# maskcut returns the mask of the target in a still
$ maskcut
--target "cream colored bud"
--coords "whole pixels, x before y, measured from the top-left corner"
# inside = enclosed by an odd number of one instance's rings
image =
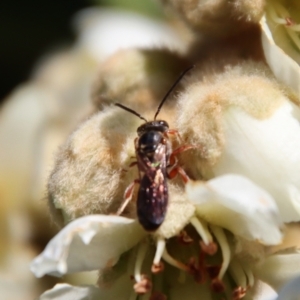
[[[293,94],[280,85],[266,66],[262,63],[256,63],[249,61],[233,67],[227,67],[224,72],[215,72],[207,68],[204,70],[198,69],[196,74],[190,77],[190,82],[187,83],[186,90],[179,98],[179,116],[176,128],[180,128],[180,133],[187,144],[193,144],[200,148],[181,155],[190,159],[184,159],[184,164],[194,178],[198,179],[202,177],[209,178],[213,176],[211,168],[217,163],[226,145],[226,138],[224,132],[226,129],[226,123],[224,120],[224,116],[228,109],[234,107],[256,119],[263,120],[269,117],[287,100],[286,95],[297,101]]]
[[[222,0],[211,1],[197,0],[160,0],[165,4],[177,12],[190,27],[197,31],[210,36],[228,36],[233,35],[246,29],[250,23],[258,23],[264,13],[265,1],[263,0],[236,0],[232,1]]]
[[[299,98],[276,81],[268,69],[261,63],[246,62],[238,66],[229,68],[218,74],[201,74],[203,79],[196,81],[196,74],[192,77],[195,81],[187,86],[187,92],[180,97],[180,116],[178,122],[178,127],[187,144],[195,144],[199,149],[184,154],[184,163],[189,174],[197,179],[204,177],[209,178],[230,173],[242,175],[247,177],[261,187],[266,189],[276,201],[282,218],[285,222],[297,221],[300,219],[299,208],[300,180],[299,173],[300,157],[298,149],[300,148],[299,105]]]
[[[147,118],[152,119],[155,112],[162,99],[170,88],[181,72],[191,65],[188,61],[184,59],[179,55],[165,49],[151,50],[132,49],[120,51],[107,60],[100,68],[99,77],[94,86],[93,99],[96,106],[101,109],[106,105],[115,102],[119,102],[137,111]],[[175,106],[171,96],[165,104],[162,112],[167,109]]]
[[[134,156],[134,138],[136,134],[136,129],[139,124],[139,119],[116,107],[109,107],[92,117],[81,125],[69,138],[58,154],[54,170],[51,175],[48,186],[50,206],[56,217],[59,215],[57,210],[61,210],[66,222],[72,220],[78,217],[90,214],[109,214],[116,213],[123,199],[123,194],[126,188],[131,181],[137,178],[137,173],[135,168],[128,168],[129,164],[135,160],[130,158]],[[129,204],[124,214],[129,213],[131,205]]]

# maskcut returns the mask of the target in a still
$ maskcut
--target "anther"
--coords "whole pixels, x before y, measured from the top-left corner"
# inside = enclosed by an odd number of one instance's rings
[[[183,244],[185,245],[189,245],[189,244],[193,243],[193,239],[189,236],[185,230],[182,230],[178,236],[178,241]]]
[[[220,278],[214,278],[211,283],[211,287],[213,291],[217,293],[221,293],[225,291],[225,286],[224,284]]]
[[[209,230],[205,222],[204,221],[200,221],[198,218],[194,217],[192,217],[190,221],[190,222],[196,230],[202,239],[204,243],[200,244],[203,251],[211,255],[215,253],[217,251],[217,247],[213,241],[213,238],[209,231]]]
[[[142,295],[147,293],[151,291],[152,287],[152,283],[146,275],[141,275],[141,277],[139,281],[134,284],[134,291],[138,294]]]
[[[233,290],[232,297],[233,300],[239,300],[243,298],[246,294],[247,290],[247,288],[244,288],[240,286],[238,287],[237,288]]]
[[[191,257],[189,261],[189,268],[190,272],[194,278],[197,283],[204,283],[206,279],[205,276],[204,263],[201,258],[199,258],[199,262],[196,261],[195,257]]]
[[[210,255],[214,255],[217,251],[218,247],[216,243],[212,242],[207,245],[202,241],[199,242],[201,248],[203,252],[208,254]]]
[[[160,273],[164,270],[164,266],[163,262],[158,263],[160,264],[155,264],[153,263],[151,268],[151,272],[154,274],[156,274]]]

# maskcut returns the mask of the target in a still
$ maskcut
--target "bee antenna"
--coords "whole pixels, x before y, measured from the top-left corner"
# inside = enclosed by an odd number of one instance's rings
[[[167,93],[162,100],[158,108],[154,117],[154,120],[156,120],[156,118],[159,113],[161,109],[161,108],[168,97],[173,90],[180,81],[188,71],[195,67],[195,65],[192,65],[182,72],[175,82],[173,84]]]
[[[135,115],[146,122],[148,122],[147,119],[146,119],[140,115],[140,114],[133,110],[119,103],[115,103],[115,105]]]

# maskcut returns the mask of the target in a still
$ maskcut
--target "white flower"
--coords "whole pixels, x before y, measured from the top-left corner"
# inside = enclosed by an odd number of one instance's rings
[[[222,295],[231,298],[254,297],[256,286],[261,279],[277,290],[289,279],[300,274],[296,268],[290,268],[290,262],[296,265],[300,257],[296,251],[284,253],[285,246],[281,244],[284,234],[282,221],[295,220],[299,217],[297,201],[299,197],[297,165],[300,157],[297,153],[299,126],[294,116],[300,115],[298,106],[289,100],[298,101],[294,94],[277,82],[263,64],[248,61],[219,73],[203,73],[201,68],[186,83],[187,90],[181,95],[177,122],[180,133],[187,144],[192,144],[198,147],[178,157],[188,174],[197,181],[188,183],[185,190],[179,181],[169,181],[169,205],[166,218],[161,227],[153,234],[145,233],[136,221],[122,217],[106,215],[117,211],[126,187],[136,176],[133,169],[123,172],[133,154],[133,140],[139,119],[115,107],[108,107],[85,122],[73,133],[61,149],[55,169],[52,173],[49,186],[50,204],[70,222],[49,244],[45,250],[32,264],[31,268],[37,276],[48,274],[62,275],[66,273],[101,269],[97,289],[90,287],[83,288],[77,287],[85,295],[106,293],[105,299],[136,299],[138,294],[144,294],[145,299],[168,296],[171,300],[183,298],[187,295],[192,300],[201,296],[211,300]],[[74,299],[74,289],[69,286],[59,286],[40,297],[55,297],[57,289],[68,299]],[[125,213],[135,219],[134,204],[132,200]],[[73,221],[77,217],[93,213],[107,214],[86,216]],[[288,268],[289,273],[282,273],[281,263]],[[281,247],[280,252],[276,253],[273,247]],[[205,182],[201,178],[214,178]]]
[[[107,293],[104,299],[136,299],[136,293],[155,292],[166,295],[172,300],[188,295],[191,300],[205,295],[214,299],[214,292],[239,295],[253,292],[252,288],[260,275],[253,265],[261,265],[267,256],[266,245],[278,245],[282,238],[281,229],[282,225],[275,202],[270,195],[247,179],[237,175],[228,175],[205,182],[188,182],[186,195],[182,194],[179,198],[170,196],[170,205],[165,222],[155,234],[147,234],[136,221],[117,216],[92,215],[80,218],[67,225],[48,245],[42,254],[35,259],[31,265],[31,269],[38,277],[48,274],[62,275],[66,273],[100,269],[99,291],[92,287],[82,287],[58,286],[42,295],[40,299],[57,299],[53,297],[61,294],[66,296],[62,299],[83,299],[88,295],[95,293],[100,297],[101,293]],[[185,201],[189,207],[189,199],[193,203],[196,212],[189,215],[182,208]],[[172,236],[167,236],[174,225],[174,219],[181,224]],[[271,278],[281,271],[276,269],[268,273]],[[79,288],[80,292],[75,298],[74,294]],[[233,282],[229,283],[228,278],[233,277]],[[130,281],[131,275],[136,283]],[[145,293],[149,298],[151,293]],[[152,243],[156,243],[156,249]]]
[[[187,192],[188,198],[196,204],[197,210],[197,214],[211,223],[227,229],[237,235],[246,238],[260,241],[264,244],[275,245],[281,241],[281,234],[278,228],[282,225],[278,216],[278,212],[277,207],[270,195],[247,179],[237,175],[229,175],[221,176],[201,184],[197,183],[193,184],[191,183],[187,185]]]
[[[179,106],[180,112],[177,124],[186,143],[195,145],[198,149],[186,155],[184,162],[188,169],[196,179],[205,178],[211,178],[229,173],[235,173],[245,176],[270,193],[277,203],[283,221],[288,222],[300,220],[299,207],[300,175],[299,171],[300,163],[300,127],[299,122],[300,118],[299,97],[276,81],[272,74],[263,64],[246,61],[237,66],[225,68],[224,72],[200,70],[190,80],[186,85],[186,91],[182,93],[179,99]]]
[[[290,102],[285,102],[271,117],[264,120],[259,120],[239,111],[238,109],[230,108],[224,116],[224,121],[226,125],[225,131],[226,145],[220,159],[213,168],[215,175],[220,175],[228,172],[228,170],[235,173],[241,174],[246,176],[270,192],[276,201],[284,221],[288,222],[300,220],[299,201],[299,196],[295,197],[292,193],[292,191],[299,194],[300,188],[300,175],[298,171],[300,166],[300,154],[297,150],[300,146],[300,127],[298,119],[300,115],[300,111],[299,107]]]
[[[282,0],[267,0],[266,13],[260,22],[262,30],[261,40],[266,60],[269,66],[277,78],[295,90],[298,95],[300,95],[300,88],[299,84],[300,80],[300,24],[300,7],[298,1],[288,2],[288,6]]]
[[[299,298],[300,292],[300,277],[297,277],[292,280],[282,288],[282,289],[279,293],[277,300],[295,300]]]
[[[161,48],[169,48],[176,51],[183,52],[186,50],[186,43],[172,27],[165,22],[159,21],[124,10],[108,9],[103,9],[89,8],[80,12],[75,19],[75,27],[80,34],[80,38],[77,43],[77,47],[82,50],[87,52],[87,54],[98,62],[102,62],[108,57],[120,49],[137,48],[144,48],[144,49],[156,47]]]

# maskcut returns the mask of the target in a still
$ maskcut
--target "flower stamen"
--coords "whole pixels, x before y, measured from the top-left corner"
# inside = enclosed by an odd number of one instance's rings
[[[214,225],[210,225],[210,227],[212,231],[220,246],[222,253],[223,259],[222,266],[219,273],[218,278],[221,279],[224,275],[229,265],[230,260],[231,256],[230,249],[228,242],[223,230],[219,227]]]
[[[189,236],[185,230],[182,230],[179,235],[178,238],[179,242],[185,245],[189,245],[189,244],[193,243],[193,239]]]
[[[141,274],[141,270],[143,262],[145,258],[146,253],[148,248],[148,244],[144,242],[145,243],[140,243],[138,248],[137,257],[135,263],[134,274],[134,278],[137,283],[141,282],[144,278],[145,277]]]
[[[196,282],[199,283],[204,283],[206,279],[205,268],[205,262],[204,264],[205,256],[205,252],[201,251],[199,255],[198,262],[196,261],[195,257],[191,257],[189,262],[189,266],[190,272],[193,276]]]
[[[165,249],[165,247],[166,243],[164,238],[160,237],[159,237],[157,241],[156,250],[156,251],[153,262],[154,265],[159,265],[161,260],[161,258]]]
[[[244,263],[243,265],[243,269],[247,277],[248,282],[248,286],[252,287],[254,284],[254,277],[253,273],[251,269],[247,263]]]
[[[162,256],[165,249],[165,243],[166,245],[165,239],[164,239],[161,237],[159,237],[157,241],[156,251],[151,269],[152,273],[156,274],[162,272],[164,268],[164,264],[161,261]]]
[[[237,285],[237,286],[242,288],[246,288],[247,284],[247,278],[245,273],[241,265],[237,259],[233,259],[230,263],[229,267],[229,271],[233,279]]]
[[[190,220],[190,222],[196,230],[204,242],[200,243],[201,247],[204,252],[209,254],[212,255],[216,252],[217,248],[216,244],[213,242],[213,238],[209,231],[209,230],[206,223],[204,221],[200,221],[198,218],[194,217],[193,216]]]
[[[167,251],[165,247],[162,257],[162,258],[171,265],[181,270],[188,272],[189,270],[188,266],[179,261],[175,259],[171,256],[170,255]]]
[[[240,286],[238,287],[237,288],[233,290],[232,297],[233,300],[239,300],[243,298],[246,294],[247,290],[247,288],[244,288]]]
[[[141,277],[140,281],[135,283],[134,286],[134,291],[138,294],[143,295],[151,291],[152,287],[152,283],[149,278],[145,275],[141,275]]]
[[[239,261],[239,260],[235,258],[230,263],[229,267],[229,271],[234,280],[237,285],[237,287],[233,292],[233,299],[236,300],[242,299],[246,294],[247,290],[254,285],[254,278],[253,274],[248,265],[244,263],[243,266]]]
[[[160,264],[153,264],[151,268],[151,272],[155,274],[157,274],[163,271],[164,270],[164,266],[163,262],[158,263]]]

